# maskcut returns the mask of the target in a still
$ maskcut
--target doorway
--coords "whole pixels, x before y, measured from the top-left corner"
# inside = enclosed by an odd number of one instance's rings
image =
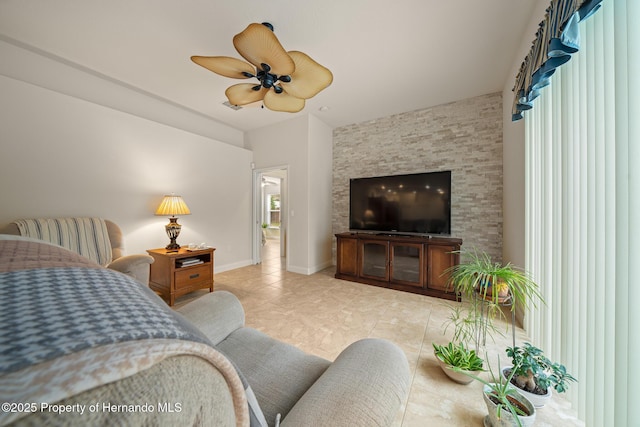
[[[254,203],[253,264],[260,264],[268,258],[270,264],[277,263],[284,269],[287,265],[288,219],[287,215],[288,175],[288,166],[278,167],[254,170],[254,190],[253,195]]]

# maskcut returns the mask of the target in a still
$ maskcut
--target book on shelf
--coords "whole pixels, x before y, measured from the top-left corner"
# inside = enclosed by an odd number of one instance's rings
[[[184,258],[186,259],[181,259],[176,261],[176,265],[179,267],[185,267],[194,265],[203,264],[204,262],[202,259],[198,258]]]

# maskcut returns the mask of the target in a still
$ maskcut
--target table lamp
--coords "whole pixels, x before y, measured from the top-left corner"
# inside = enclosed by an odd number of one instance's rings
[[[167,250],[176,250],[180,249],[180,245],[175,242],[181,230],[181,225],[177,223],[177,219],[176,215],[190,215],[190,210],[180,195],[171,195],[165,195],[160,205],[156,210],[155,215],[164,216],[170,216],[170,222],[165,227],[167,235],[170,239],[170,243],[166,247]]]

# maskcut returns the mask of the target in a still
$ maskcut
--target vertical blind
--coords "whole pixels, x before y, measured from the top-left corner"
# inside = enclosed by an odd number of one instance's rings
[[[640,90],[640,0],[604,0],[601,11],[592,18],[580,23],[581,49],[551,77],[550,85],[542,89],[535,107],[524,114],[526,133],[526,266],[540,286],[547,305],[529,310],[525,317],[525,326],[533,342],[539,345],[552,360],[562,362],[579,381],[569,389],[568,396],[587,426],[640,426],[640,419],[634,410],[640,400],[640,382],[634,379],[640,359],[640,248]]]

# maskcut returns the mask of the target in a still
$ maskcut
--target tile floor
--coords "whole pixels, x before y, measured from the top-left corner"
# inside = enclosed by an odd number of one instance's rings
[[[481,394],[481,384],[460,385],[449,380],[435,362],[431,342],[446,343],[449,339],[442,332],[442,325],[448,314],[447,304],[452,302],[424,296],[335,279],[333,268],[308,276],[287,272],[283,268],[277,241],[269,240],[264,248],[262,264],[215,274],[215,289],[231,291],[240,299],[246,312],[246,324],[273,337],[292,344],[307,352],[332,360],[350,343],[365,337],[378,337],[393,341],[403,349],[409,362],[412,378],[410,391],[395,420],[394,427],[434,426],[442,427],[482,426],[486,410]],[[584,426],[563,396],[555,395],[551,403],[538,411],[535,425],[539,427],[556,426]],[[497,354],[505,365],[508,361],[503,349],[511,343],[511,330],[507,336],[487,345],[487,354],[492,366],[497,366]],[[175,304],[179,306],[207,292],[203,290],[179,298]],[[527,336],[517,327],[517,340],[521,343]]]

